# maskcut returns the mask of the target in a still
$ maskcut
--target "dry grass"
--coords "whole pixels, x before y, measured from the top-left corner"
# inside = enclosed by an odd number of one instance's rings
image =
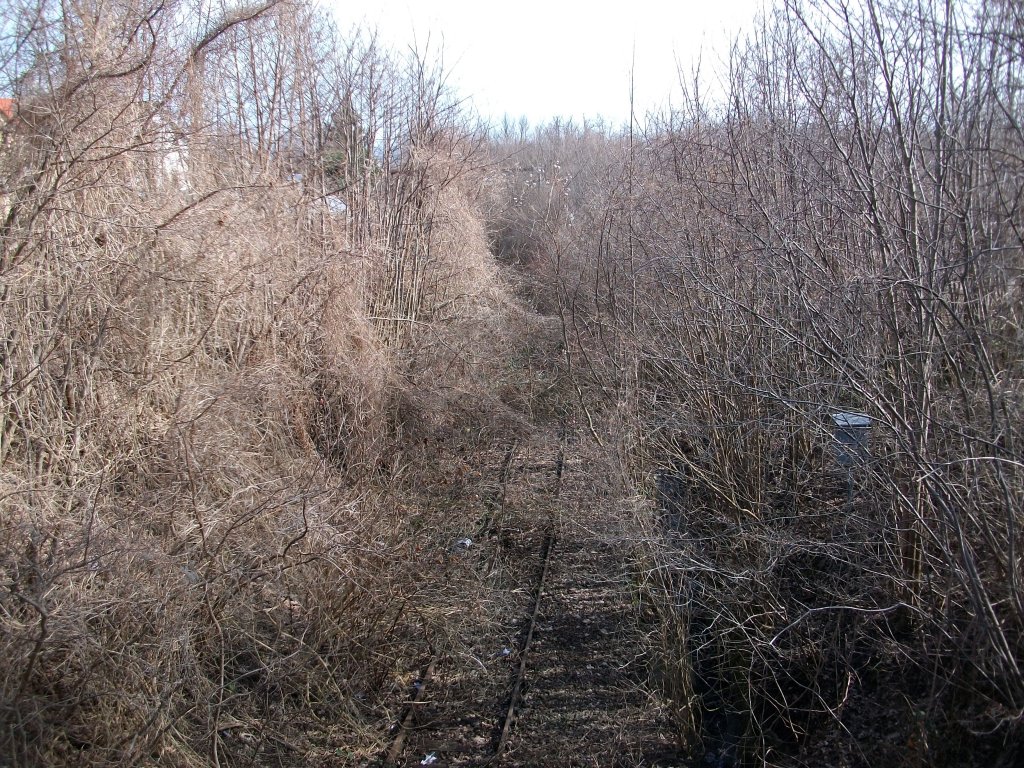
[[[350,196],[347,213],[330,213],[312,186],[315,167],[297,182],[286,151],[268,154],[232,122],[231,56],[269,56],[248,34],[258,25],[287,50],[328,35],[307,8],[282,7],[232,29],[205,50],[208,77],[224,76],[206,91],[211,126],[189,126],[197,72],[182,54],[188,30],[162,36],[151,51],[118,37],[142,9],[103,12],[94,23],[110,23],[111,46],[74,52],[98,74],[61,90],[59,76],[42,87],[20,70],[22,119],[9,127],[0,159],[5,189],[0,302],[0,579],[0,752],[15,765],[231,765],[318,755],[327,763],[362,764],[379,749],[392,713],[385,701],[396,680],[415,667],[431,638],[452,631],[449,614],[431,609],[452,597],[437,555],[473,521],[473,509],[444,507],[424,489],[455,483],[460,459],[444,436],[469,430],[482,444],[497,438],[495,423],[521,430],[525,417],[517,405],[502,405],[523,375],[502,362],[521,344],[517,329],[527,320],[488,254],[468,161],[452,159],[461,134],[454,112],[447,127],[431,126],[438,151],[404,149],[404,177],[363,164],[366,196]],[[384,114],[366,116],[380,128],[409,127],[417,86],[381,58],[399,99]],[[411,241],[393,239],[397,217],[419,229]],[[274,127],[292,138],[314,130],[308,123]],[[157,26],[174,24],[171,8],[152,8]],[[162,99],[140,99],[143,82],[165,90]],[[389,183],[413,177],[404,200]],[[326,60],[319,76],[345,75]],[[313,66],[297,53],[286,66]],[[356,226],[377,215],[381,227]],[[128,74],[104,77],[116,65]]]

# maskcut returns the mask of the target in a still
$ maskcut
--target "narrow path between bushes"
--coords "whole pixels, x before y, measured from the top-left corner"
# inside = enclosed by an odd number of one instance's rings
[[[505,620],[476,643],[480,654],[437,650],[410,691],[410,696],[383,762],[395,766],[682,766],[665,703],[651,689],[644,641],[630,584],[631,545],[615,502],[601,496],[604,484],[595,477],[577,441],[548,433],[509,450],[501,467],[493,468],[504,475],[501,502],[475,555],[485,570],[485,579],[509,602],[501,607]]]

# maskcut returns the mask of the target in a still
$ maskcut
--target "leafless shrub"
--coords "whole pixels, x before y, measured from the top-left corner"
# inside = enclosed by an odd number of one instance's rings
[[[682,729],[722,759],[778,760],[782,745],[811,744],[827,723],[840,723],[859,739],[870,738],[872,696],[897,721],[905,749],[930,762],[966,760],[951,744],[970,741],[977,754],[1011,756],[1021,711],[1019,566],[1020,504],[1018,309],[1020,150],[1019,120],[1012,108],[1020,91],[1019,13],[1006,4],[790,3],[767,16],[754,35],[731,51],[722,100],[707,100],[697,88],[685,107],[628,140],[617,179],[608,181],[598,236],[579,238],[559,271],[570,361],[582,401],[622,426],[608,437],[625,448],[626,464],[640,485],[656,486],[671,534],[652,560],[674,629],[665,631],[675,656]],[[860,411],[873,418],[872,460],[847,474],[837,465],[830,413]],[[886,697],[876,671],[884,668],[920,706],[913,710]]]
[[[433,569],[434,512],[399,485],[412,460],[438,459],[403,450],[399,403],[422,400],[422,411],[444,418],[457,393],[472,392],[479,410],[499,398],[506,379],[479,375],[515,339],[508,326],[519,315],[487,254],[472,183],[474,132],[464,124],[438,72],[391,57],[364,36],[342,43],[331,26],[308,5],[269,2],[234,7],[216,3],[92,4],[23,3],[3,25],[3,82],[18,106],[0,147],[4,203],[0,249],[0,655],[0,752],[20,765],[237,764],[308,749],[304,730],[332,734],[356,760],[367,757],[379,739],[380,694],[446,619],[426,628],[409,606],[428,602]]]

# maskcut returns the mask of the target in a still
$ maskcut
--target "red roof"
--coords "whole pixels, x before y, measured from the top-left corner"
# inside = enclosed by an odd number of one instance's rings
[[[13,118],[16,105],[15,99],[7,98],[0,98],[0,116],[9,121]]]

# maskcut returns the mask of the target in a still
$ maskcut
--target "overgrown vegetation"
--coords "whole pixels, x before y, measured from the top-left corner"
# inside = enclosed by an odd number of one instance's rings
[[[344,38],[312,7],[289,3],[53,3],[43,0],[9,7],[2,22],[3,91],[15,96],[0,152],[4,199],[0,264],[0,579],[0,763],[19,765],[232,765],[297,753],[293,740],[314,727],[331,736],[320,745],[335,762],[364,762],[378,748],[395,713],[381,709],[381,694],[418,663],[430,636],[446,629],[429,608],[448,587],[437,554],[467,528],[467,505],[437,504],[438,490],[458,479],[455,437],[481,446],[521,428],[528,416],[526,367],[513,365],[529,327],[534,345],[546,343],[489,253],[481,213],[480,137],[430,64],[416,57],[394,57],[361,32]]]
[[[661,597],[665,644],[664,685],[677,698],[681,739],[718,764],[1012,764],[1021,735],[1022,688],[1021,495],[1021,194],[1024,187],[1020,114],[1022,17],[1018,5],[1005,3],[808,3],[792,0],[764,18],[757,30],[731,50],[720,87],[695,77],[683,107],[605,143],[592,159],[614,154],[617,169],[588,190],[588,228],[558,227],[563,240],[547,238],[579,401],[641,491],[656,497],[662,516],[660,543],[650,548],[649,584]],[[858,412],[872,419],[870,458],[846,470],[838,464],[832,414]],[[537,136],[555,159],[565,151]]]
[[[458,597],[446,548],[478,520],[482,504],[470,457],[574,411],[599,448],[607,487],[631,487],[645,535],[638,579],[659,655],[652,675],[674,701],[680,742],[693,759],[720,765],[1015,765],[1024,711],[1022,553],[1022,256],[1024,16],[1016,3],[785,1],[730,51],[720,82],[695,75],[681,107],[619,131],[606,125],[478,128],[426,56],[394,56],[364,33],[341,34],[311,6],[292,4],[30,2],[2,19],[2,92],[15,96],[0,150],[4,213],[0,229],[0,656],[0,752],[15,765],[233,765],[310,755],[329,764],[363,764],[379,753],[390,721],[386,696],[435,643],[457,642],[458,625],[487,615],[446,609]],[[868,457],[839,465],[832,414],[864,413],[872,424]]]

